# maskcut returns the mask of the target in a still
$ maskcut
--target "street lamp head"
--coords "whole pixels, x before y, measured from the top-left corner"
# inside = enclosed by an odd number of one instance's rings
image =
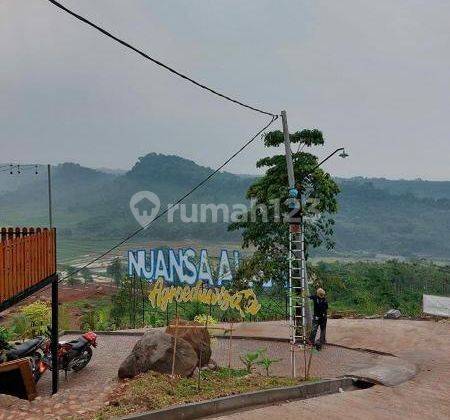
[[[339,155],[339,157],[343,158],[347,158],[349,156],[346,152],[345,149],[342,149],[342,151]]]

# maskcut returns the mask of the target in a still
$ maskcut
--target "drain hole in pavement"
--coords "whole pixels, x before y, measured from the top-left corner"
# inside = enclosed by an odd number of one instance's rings
[[[374,383],[373,383],[359,379],[353,379],[353,384],[356,388],[361,389],[367,389],[372,387],[373,385],[374,387]]]

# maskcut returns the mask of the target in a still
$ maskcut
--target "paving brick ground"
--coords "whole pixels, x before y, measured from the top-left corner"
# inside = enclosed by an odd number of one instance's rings
[[[450,413],[448,398],[450,368],[448,324],[439,325],[431,322],[403,321],[382,322],[369,320],[331,320],[330,330],[330,341],[356,347],[366,347],[399,354],[421,365],[422,371],[418,378],[396,388],[375,387],[369,390],[355,392],[283,405],[240,413],[240,418],[266,418],[270,415],[278,415],[286,419],[302,417],[307,418],[317,418],[316,412],[323,412],[323,418],[406,418],[400,415],[410,411],[412,406],[416,407],[409,417],[428,412],[436,414],[435,418],[442,418],[443,413]],[[50,373],[46,374],[38,385],[40,397],[31,403],[0,397],[0,419],[43,419],[90,417],[103,404],[105,397],[114,384],[118,367],[139,337],[127,336],[100,336],[92,360],[86,369],[78,373],[70,373],[67,382],[61,374],[61,391],[54,397],[49,396],[51,387]],[[311,372],[314,376],[335,377],[379,362],[385,356],[328,346],[318,356],[314,356]],[[232,344],[232,366],[239,366],[239,353],[264,347],[271,357],[284,359],[274,369],[274,374],[285,375],[291,374],[289,344],[271,341],[233,339]],[[263,323],[237,326],[236,335],[256,335],[274,337],[287,335],[286,329],[281,323]],[[218,339],[213,349],[213,358],[221,365],[227,366],[228,360],[228,340]],[[299,353],[297,367],[301,375],[302,357]]]

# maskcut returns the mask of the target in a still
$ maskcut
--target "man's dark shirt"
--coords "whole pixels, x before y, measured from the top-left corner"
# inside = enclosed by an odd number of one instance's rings
[[[316,295],[312,295],[308,297],[312,300],[313,300],[314,306],[314,316],[320,318],[326,318],[327,316],[328,303],[326,298],[320,298],[320,297]]]

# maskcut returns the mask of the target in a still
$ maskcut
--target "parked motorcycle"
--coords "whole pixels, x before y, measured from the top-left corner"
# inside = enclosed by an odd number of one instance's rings
[[[20,343],[10,344],[4,341],[0,341],[0,361],[11,361],[23,358],[29,358],[31,365],[32,374],[35,382],[39,382],[38,381],[47,368],[44,361],[45,359],[46,337],[40,336]]]
[[[29,358],[31,366],[33,377],[36,383],[47,369],[52,370],[51,341],[49,337],[40,336],[22,343],[18,343],[11,345],[5,342],[0,342],[0,351],[3,355],[4,361],[10,361],[25,358]],[[92,348],[97,346],[97,335],[92,332],[88,332],[76,339],[58,343],[58,370],[64,370],[66,374],[71,370],[77,372],[83,369],[90,362],[93,353]]]
[[[97,335],[93,332],[87,332],[78,338],[73,340],[61,342],[58,343],[58,370],[65,370],[66,376],[68,371],[73,371],[77,372],[83,369],[90,362],[93,353],[91,347],[97,347]],[[51,359],[51,343],[49,339],[46,344],[45,352],[48,368],[52,370]]]

